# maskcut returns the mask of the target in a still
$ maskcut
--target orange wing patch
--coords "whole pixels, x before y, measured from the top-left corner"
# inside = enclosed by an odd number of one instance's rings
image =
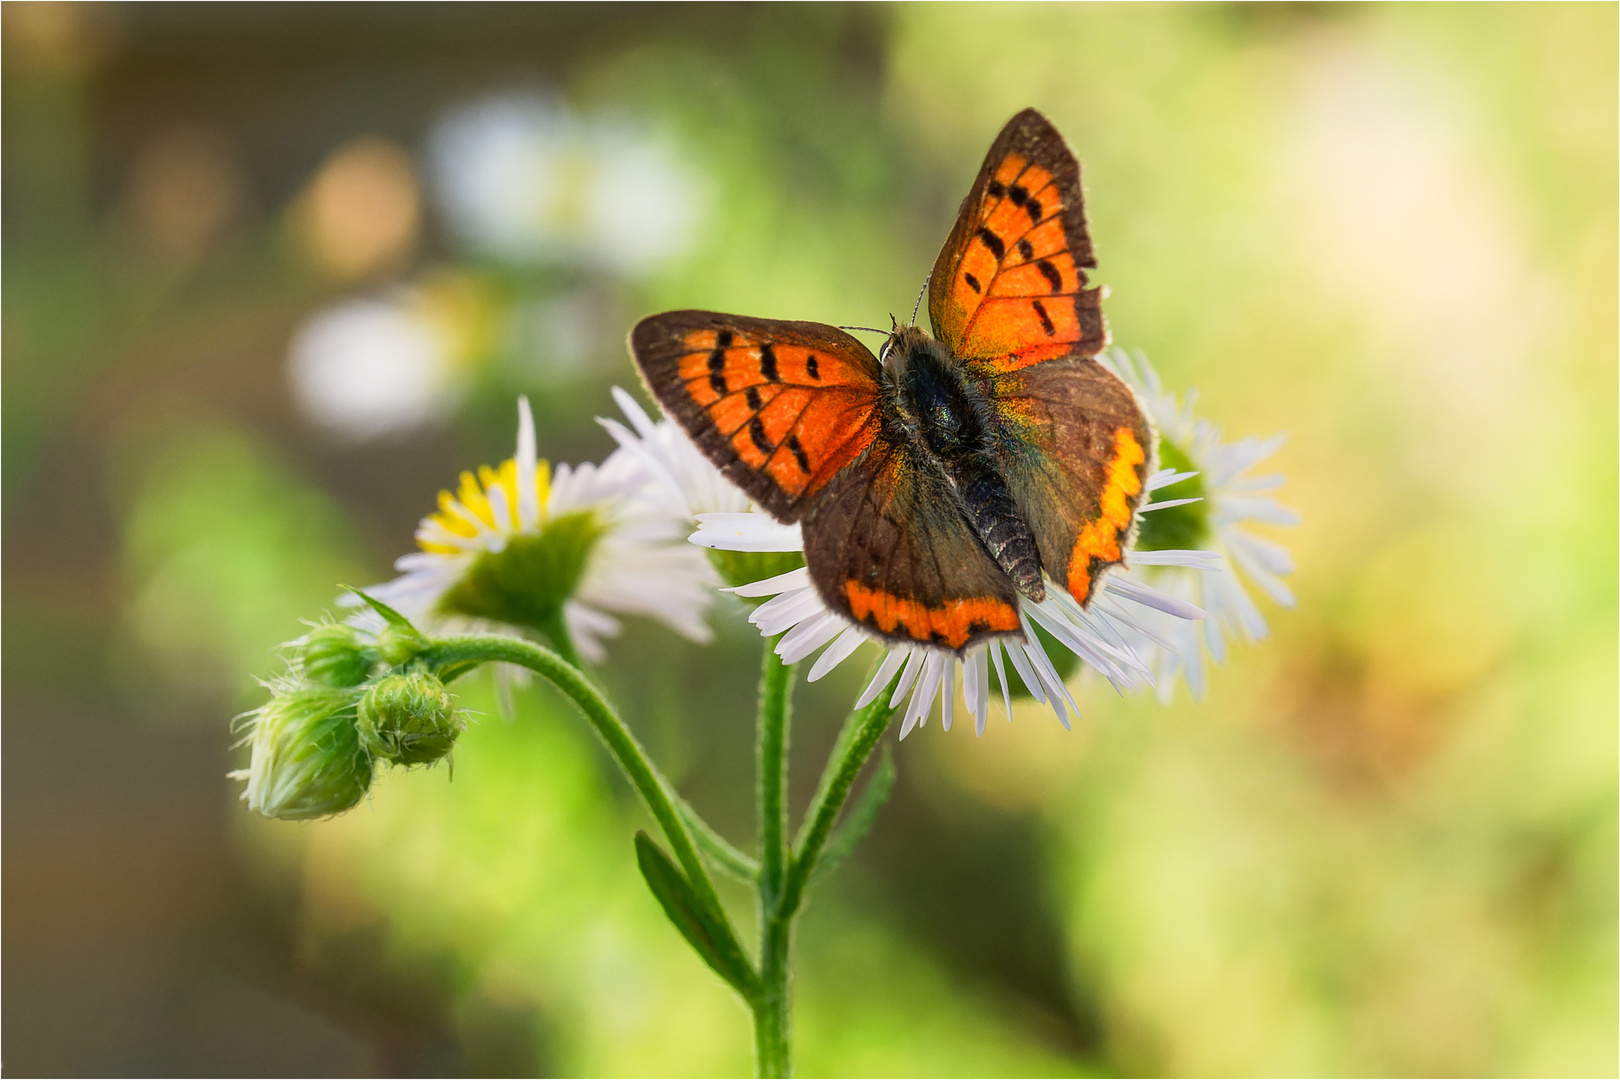
[[[1132,505],[1129,500],[1140,492],[1143,485],[1136,468],[1146,460],[1145,451],[1129,428],[1121,427],[1115,431],[1115,452],[1108,468],[1107,480],[1101,499],[1099,516],[1080,530],[1070,555],[1067,588],[1076,601],[1084,604],[1089,594],[1095,569],[1122,561],[1118,540],[1129,528],[1132,516]]]
[[[690,402],[707,415],[716,433],[725,439],[737,462],[764,476],[790,500],[818,492],[829,479],[858,456],[874,437],[877,399],[872,375],[858,363],[829,348],[771,340],[769,335],[741,329],[705,327],[680,334],[674,368]]]
[[[1085,269],[1095,265],[1084,218],[1078,165],[1059,135],[1044,118],[1030,110],[1015,116],[995,142],[936,266],[930,308],[936,334],[961,357],[990,373],[1011,371],[1063,355],[1094,355],[1108,343],[1097,289],[1089,287]]]
[[[909,636],[920,642],[946,645],[955,650],[961,650],[971,638],[991,632],[1016,632],[1020,630],[1019,616],[1013,606],[995,597],[976,597],[948,599],[936,608],[883,590],[869,588],[852,580],[845,583],[844,592],[852,615],[857,621],[869,623],[885,634]]]

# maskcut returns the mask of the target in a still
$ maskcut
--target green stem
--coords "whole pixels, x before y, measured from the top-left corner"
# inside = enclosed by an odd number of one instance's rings
[[[782,1077],[791,1074],[791,1046],[789,984],[791,921],[776,918],[780,894],[789,869],[785,802],[790,715],[790,693],[793,670],[775,652],[776,639],[766,639],[761,680],[756,745],[757,761],[759,836],[758,912],[761,935],[760,954],[760,992],[754,1004],[757,1068],[761,1077]]]
[[[433,668],[462,661],[505,662],[523,666],[549,680],[582,711],[647,806],[664,833],[698,897],[723,922],[726,916],[671,788],[658,773],[639,744],[598,690],[572,665],[556,653],[532,642],[501,636],[468,636],[437,640],[419,657]]]
[[[827,763],[796,842],[778,901],[778,918],[792,919],[802,901],[805,887],[814,874],[817,863],[841,811],[862,768],[880,741],[894,714],[885,693],[858,712],[851,714]]]
[[[541,617],[537,627],[545,636],[555,652],[564,660],[576,669],[583,670],[581,661],[566,622],[563,608],[559,605]]]

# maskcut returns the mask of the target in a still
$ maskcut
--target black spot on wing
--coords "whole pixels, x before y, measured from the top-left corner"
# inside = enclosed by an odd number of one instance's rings
[[[1035,311],[1047,336],[1052,336],[1055,332],[1055,327],[1053,323],[1040,300],[1034,300],[1032,303]]]
[[[989,197],[1000,198],[1006,195],[1007,191],[1006,187],[998,180],[991,179],[988,184],[986,189]]]
[[[1005,253],[1005,246],[1001,238],[984,226],[980,226],[975,235],[978,240],[987,248],[998,262],[1002,259]]]
[[[976,294],[982,294],[982,289],[981,284],[975,276],[971,273],[965,272],[963,276],[965,281]]]
[[[1018,184],[1014,184],[1007,189],[1007,195],[1016,206],[1023,206],[1029,198],[1029,194],[1026,188]]]
[[[1043,208],[1039,200],[1031,198],[1024,204],[1024,208],[1029,215],[1033,224],[1039,224],[1042,219]]]
[[[722,350],[730,346],[734,340],[734,336],[732,331],[728,329],[718,331],[716,344],[718,349]]]
[[[765,379],[773,384],[781,381],[777,364],[777,358],[770,343],[763,343],[760,348],[760,358],[761,372]]]
[[[1054,293],[1062,291],[1062,278],[1060,273],[1050,261],[1043,259],[1036,263],[1040,271],[1045,277],[1051,286]]]
[[[759,417],[755,416],[748,422],[748,431],[750,438],[758,450],[767,457],[776,449],[770,442],[765,432],[764,426]]]
[[[818,365],[818,359],[815,354],[811,353],[807,355],[806,366],[807,373],[812,380],[820,381]]]
[[[1025,262],[1033,260],[1033,247],[1025,237],[1018,240],[1016,247]]]
[[[756,386],[750,385],[744,391],[746,400],[750,410],[757,413],[763,406],[761,396]]]
[[[790,434],[783,444],[794,456],[801,472],[807,475],[810,473],[810,464],[807,456],[795,434]]]

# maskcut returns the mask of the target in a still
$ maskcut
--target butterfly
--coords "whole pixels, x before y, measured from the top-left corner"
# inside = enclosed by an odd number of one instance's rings
[[[808,573],[827,606],[890,642],[935,645],[961,654],[994,636],[1023,637],[1019,597],[1040,603],[1051,581],[1087,606],[1103,571],[1124,561],[1154,456],[1153,431],[1128,386],[1093,359],[1109,342],[1097,288],[1085,273],[1097,265],[1085,219],[1078,162],[1053,124],[1030,108],[1013,117],[995,139],[932,270],[927,288],[931,330],[896,325],[876,358],[862,342],[835,326],[682,309],[639,321],[629,337],[632,354],[653,395],[715,465],[766,511],[784,523],[801,522]]]

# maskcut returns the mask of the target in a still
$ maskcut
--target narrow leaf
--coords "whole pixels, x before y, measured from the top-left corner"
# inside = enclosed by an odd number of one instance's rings
[[[411,622],[394,609],[357,588],[350,586],[341,586],[357,596],[379,614],[389,624],[397,626],[410,627]]]
[[[638,831],[635,838],[638,866],[650,889],[675,927],[709,966],[747,999],[755,997],[757,978],[753,968],[724,917],[710,913],[697,897],[688,880],[662,848],[643,831]]]
[[[754,884],[758,881],[759,867],[756,861],[743,853],[718,833],[683,799],[676,795],[675,800],[676,809],[692,834],[695,845],[709,860],[714,866],[747,884]]]
[[[879,763],[872,777],[824,848],[810,878],[812,884],[831,871],[849,855],[870,830],[892,790],[898,774],[889,749],[885,746]]]

